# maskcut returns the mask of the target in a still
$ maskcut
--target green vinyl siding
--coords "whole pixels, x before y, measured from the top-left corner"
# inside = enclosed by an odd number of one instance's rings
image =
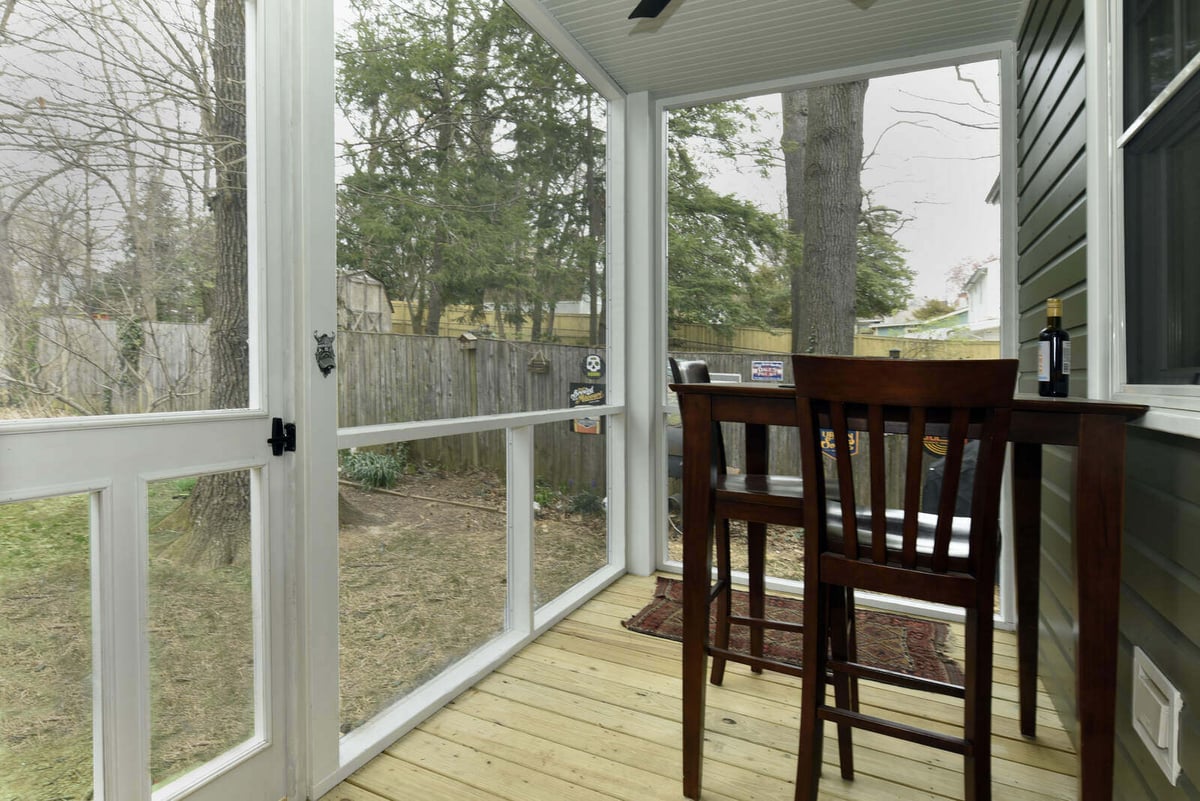
[[[1200,586],[1200,441],[1132,427],[1128,436],[1126,492],[1127,509],[1123,551],[1117,757],[1120,798],[1200,799],[1200,720],[1195,703],[1200,695]],[[1140,647],[1184,695],[1180,744],[1182,771],[1177,787],[1171,786],[1132,730],[1129,705],[1132,652],[1135,645]]]
[[[1086,394],[1086,168],[1086,138],[1083,0],[1032,0],[1018,41],[1017,238],[1017,323],[1020,391],[1036,392],[1037,334],[1045,325],[1045,298],[1063,298],[1063,323],[1072,337],[1071,395]],[[1039,636],[1039,673],[1068,731],[1073,731],[1076,718],[1074,698],[1075,666],[1073,631],[1076,607],[1070,527],[1074,482],[1074,450],[1047,446],[1043,456],[1043,509]]]
[[[1045,326],[1045,298],[1056,297],[1063,299],[1063,324],[1072,337],[1071,395],[1086,395],[1086,285],[1087,263],[1086,226],[1086,135],[1083,0],[1031,0],[1018,44],[1017,230],[1017,329],[1021,392],[1036,392],[1037,333]],[[1039,674],[1068,731],[1074,731],[1076,721],[1074,633],[1076,603],[1070,526],[1073,516],[1075,450],[1048,446],[1043,453],[1042,540],[1039,635]]]

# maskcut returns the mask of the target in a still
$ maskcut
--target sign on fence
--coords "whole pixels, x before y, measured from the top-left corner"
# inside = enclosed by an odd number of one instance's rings
[[[569,404],[571,408],[582,406],[596,406],[603,405],[605,401],[605,384],[570,382]],[[570,421],[571,429],[574,433],[581,434],[597,435],[603,433],[602,417],[582,417]]]
[[[760,381],[781,382],[783,379],[783,360],[754,360],[752,363],[751,375],[752,381]]]

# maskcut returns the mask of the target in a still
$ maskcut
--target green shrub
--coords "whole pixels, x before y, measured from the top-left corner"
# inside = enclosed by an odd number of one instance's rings
[[[544,509],[548,509],[552,507],[557,503],[560,493],[551,485],[539,479],[535,483],[534,498],[535,502]]]
[[[571,496],[569,504],[569,511],[574,514],[591,515],[600,515],[606,513],[605,500],[601,495],[585,490]]]
[[[393,453],[364,450],[353,450],[343,456],[341,466],[342,476],[371,488],[391,488],[406,468],[406,460],[403,451]]]

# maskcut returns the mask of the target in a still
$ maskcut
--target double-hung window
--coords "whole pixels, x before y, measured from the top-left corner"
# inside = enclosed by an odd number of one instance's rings
[[[1124,168],[1125,384],[1164,388],[1150,394],[1175,394],[1163,385],[1200,384],[1200,55],[1200,0],[1126,0],[1123,7],[1123,131],[1119,139]]]

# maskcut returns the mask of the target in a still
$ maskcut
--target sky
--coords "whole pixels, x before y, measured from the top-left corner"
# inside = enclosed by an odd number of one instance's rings
[[[876,151],[867,161],[862,177],[864,190],[871,193],[873,204],[890,206],[911,218],[895,237],[908,250],[907,259],[916,272],[914,297],[953,300],[955,293],[946,283],[947,273],[958,263],[1000,256],[1000,208],[984,201],[999,173],[998,99],[999,95],[998,62],[990,61],[960,67],[963,77],[974,80],[988,103],[983,102],[973,85],[957,77],[953,67],[870,80],[864,107],[864,154]],[[765,210],[782,213],[785,207],[783,171],[780,166],[764,179],[751,164],[719,164],[713,188],[749,199]],[[762,135],[778,142],[780,131],[778,93],[745,101],[769,113],[759,120]],[[953,121],[984,125],[987,129],[960,126]]]

